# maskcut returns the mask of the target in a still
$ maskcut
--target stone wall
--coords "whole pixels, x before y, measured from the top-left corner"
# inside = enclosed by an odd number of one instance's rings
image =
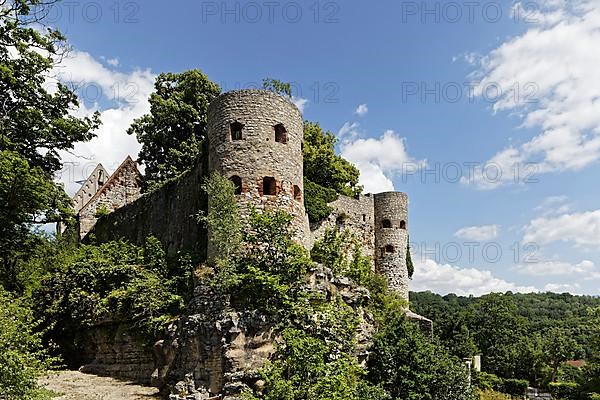
[[[329,217],[317,223],[311,224],[312,235],[311,236],[311,246],[317,240],[322,237],[328,228],[335,228],[346,229],[353,233],[362,245],[363,254],[372,257],[374,254],[375,243],[374,228],[375,219],[374,214],[374,204],[373,195],[367,194],[354,197],[341,196],[335,201],[328,205],[332,208],[332,212]]]
[[[83,334],[84,352],[83,357],[86,363],[79,369],[83,372],[104,376],[118,377],[145,384],[150,384],[155,363],[152,354],[152,347],[139,338],[129,333],[127,324],[111,323],[102,325],[91,328]]]
[[[81,238],[85,237],[94,226],[97,220],[99,210],[113,212],[124,206],[132,203],[140,197],[140,187],[141,181],[140,174],[134,161],[129,156],[115,172],[83,207],[79,212],[78,219],[79,234]]]
[[[135,202],[119,209],[108,216],[99,219],[91,232],[99,242],[105,242],[111,240],[124,239],[136,244],[143,244],[147,236],[153,235],[160,240],[168,254],[172,256],[180,250],[195,252],[201,256],[205,254],[207,236],[205,228],[198,222],[196,216],[201,211],[205,211],[207,206],[206,196],[201,188],[203,177],[203,162],[199,162],[197,166],[174,181],[170,182],[153,192],[144,195]]]

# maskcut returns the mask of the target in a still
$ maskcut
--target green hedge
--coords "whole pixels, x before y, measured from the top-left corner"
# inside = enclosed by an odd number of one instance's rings
[[[579,399],[580,388],[578,384],[574,382],[551,382],[548,386],[549,390],[553,397],[558,399],[565,400],[575,400]]]

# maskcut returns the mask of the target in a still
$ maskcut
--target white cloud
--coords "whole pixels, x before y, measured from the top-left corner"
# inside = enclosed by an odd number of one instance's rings
[[[567,284],[549,283],[544,286],[544,291],[547,292],[560,293],[564,293],[579,294],[580,286],[580,285],[576,283],[574,284]]]
[[[594,278],[598,271],[593,261],[584,260],[579,263],[575,264],[559,261],[548,261],[518,265],[513,268],[513,270],[521,274],[531,276],[537,276],[560,275],[569,276],[578,275],[580,276]]]
[[[120,63],[118,58],[110,58],[106,60],[109,65],[113,67],[115,67],[119,66]]]
[[[481,270],[474,268],[462,268],[446,264],[440,264],[430,259],[421,259],[417,258],[415,261],[415,271],[413,279],[411,283],[411,290],[416,291],[423,291],[427,290],[444,295],[450,293],[465,296],[471,295],[478,296],[494,292],[504,292],[508,291],[517,292],[539,292],[534,286],[520,286],[514,283],[496,277],[489,271]]]
[[[540,205],[534,208],[534,211],[540,212],[542,216],[558,215],[567,213],[571,207],[568,203],[567,205],[568,197],[563,195],[561,196],[550,196],[544,199]]]
[[[534,17],[540,20],[521,35],[507,41],[481,59],[479,75],[483,78],[475,93],[482,95],[482,88],[498,86],[503,91],[493,106],[494,111],[508,110],[521,117],[523,127],[539,129],[537,136],[519,145],[509,147],[497,153],[490,161],[499,163],[504,173],[499,182],[487,182],[479,176],[475,181],[481,188],[490,188],[513,181],[514,176],[510,171],[516,161],[524,168],[524,163],[537,163],[540,173],[581,169],[597,161],[600,157],[600,87],[592,82],[600,82],[600,52],[591,50],[600,47],[600,8],[597,0],[578,0],[574,1],[541,1],[540,10]]]
[[[297,106],[301,113],[303,113],[309,101],[310,100],[300,97],[292,97],[291,102]]]
[[[488,241],[493,239],[497,237],[498,233],[498,225],[485,225],[483,226],[475,226],[465,227],[458,230],[455,234],[455,236],[464,239],[468,240],[481,241]]]
[[[547,216],[534,219],[524,228],[525,232],[523,240],[526,243],[530,243],[545,244],[553,242],[568,242],[573,243],[578,246],[588,246],[595,247],[600,246],[600,210],[586,212],[566,214],[555,216]]]
[[[391,179],[394,175],[402,172],[402,167],[408,163],[415,164],[415,160],[409,156],[405,143],[405,138],[401,137],[392,130],[388,130],[381,136],[377,138],[358,138],[359,134],[356,130],[358,124],[345,123],[338,135],[341,139],[341,155],[358,167],[361,173],[360,182],[364,187],[367,193],[376,193],[395,190]]]
[[[356,108],[355,113],[359,116],[364,116],[369,112],[367,104],[361,104]]]
[[[65,165],[60,178],[69,194],[73,194],[79,187],[78,181],[85,180],[97,163],[101,163],[111,172],[129,155],[136,159],[140,146],[135,137],[126,134],[126,130],[134,120],[149,111],[148,97],[153,90],[155,75],[148,70],[137,69],[126,73],[104,65],[87,52],[73,51],[55,70],[56,77],[63,82],[73,84],[76,92],[80,97],[81,107],[74,112],[77,116],[87,116],[100,109],[99,103],[109,104],[101,110],[102,125],[96,132],[96,137],[89,142],[76,144],[74,151],[61,153]]]

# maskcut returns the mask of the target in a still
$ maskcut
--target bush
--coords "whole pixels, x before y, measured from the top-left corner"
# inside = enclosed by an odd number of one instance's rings
[[[518,379],[506,379],[502,381],[501,392],[514,396],[524,396],[530,383],[526,380]]]
[[[498,390],[501,388],[503,382],[501,378],[494,374],[483,372],[475,372],[473,378],[474,376],[473,382],[477,387],[485,391]]]
[[[548,388],[553,397],[558,399],[565,400],[575,400],[579,399],[580,388],[578,384],[574,382],[551,382],[548,386]]]
[[[48,357],[42,346],[41,334],[34,332],[37,326],[33,318],[31,311],[18,300],[3,290],[0,285],[0,398],[8,400],[31,400],[41,398],[41,394],[37,385],[37,378],[57,360]]]
[[[150,237],[143,248],[124,242],[109,242],[98,246],[92,245],[81,246],[75,254],[66,259],[62,269],[43,282],[40,289],[34,294],[36,313],[49,329],[49,338],[62,346],[63,355],[77,357],[79,339],[85,330],[102,321],[112,321],[116,323],[125,323],[134,328],[136,333],[151,342],[162,329],[162,324],[182,311],[187,297],[189,296],[192,264],[188,258],[182,258],[168,263],[164,252],[158,240]]]

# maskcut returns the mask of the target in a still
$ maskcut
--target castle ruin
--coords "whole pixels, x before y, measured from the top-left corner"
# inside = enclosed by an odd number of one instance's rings
[[[408,300],[408,272],[406,262],[408,247],[408,195],[400,192],[358,195],[354,197],[341,196],[329,205],[333,211],[329,217],[318,223],[310,224],[304,207],[303,172],[303,120],[300,110],[287,99],[273,92],[260,90],[238,90],[222,94],[210,104],[208,114],[208,135],[204,155],[193,169],[176,180],[151,193],[140,196],[140,176],[135,164],[129,157],[112,176],[102,181],[107,172],[100,166],[93,173],[75,197],[79,210],[79,233],[82,239],[92,232],[99,242],[121,238],[141,244],[147,236],[154,235],[164,244],[170,254],[180,250],[193,251],[208,257],[208,233],[197,222],[195,217],[199,211],[206,210],[210,203],[201,190],[202,179],[216,171],[229,178],[234,184],[242,213],[246,213],[251,205],[257,209],[283,210],[293,216],[292,230],[298,242],[309,248],[330,228],[348,229],[358,238],[366,255],[373,258],[375,270],[386,277],[390,288]],[[98,209],[107,209],[111,214],[103,216],[98,215]],[[93,182],[98,182],[96,193],[90,191]],[[90,198],[83,205],[80,196]]]

